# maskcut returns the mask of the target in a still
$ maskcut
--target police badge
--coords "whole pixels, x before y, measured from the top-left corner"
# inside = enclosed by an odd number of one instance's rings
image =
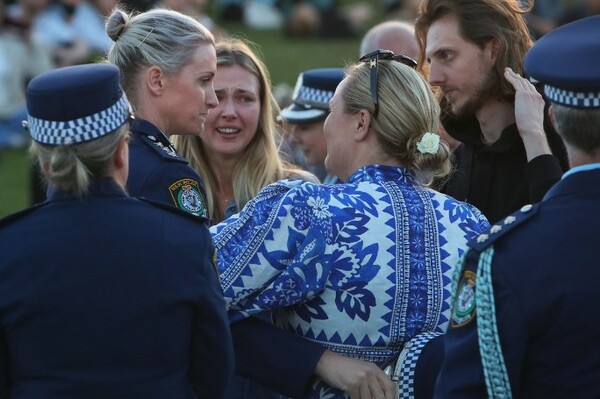
[[[454,302],[453,307],[451,321],[452,327],[460,327],[465,325],[471,321],[475,316],[476,300],[475,296],[476,274],[470,270],[466,270],[461,279]]]
[[[207,208],[203,197],[200,192],[199,184],[196,180],[190,179],[182,179],[175,182],[168,187],[172,198],[176,206],[177,207],[197,216],[208,217]]]

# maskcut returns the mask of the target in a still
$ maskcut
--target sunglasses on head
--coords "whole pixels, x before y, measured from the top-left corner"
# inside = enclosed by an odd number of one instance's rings
[[[379,49],[361,56],[359,60],[361,62],[368,62],[370,65],[370,88],[374,106],[373,118],[377,117],[379,109],[378,98],[378,60],[394,60],[414,69],[417,67],[417,62],[410,57],[401,54],[395,55],[392,51],[388,50]]]

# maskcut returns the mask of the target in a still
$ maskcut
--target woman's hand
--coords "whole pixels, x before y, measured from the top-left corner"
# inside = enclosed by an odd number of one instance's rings
[[[372,363],[347,357],[328,350],[326,350],[323,354],[316,366],[315,374],[322,379],[328,384],[344,391],[351,396],[352,399],[395,399],[397,387],[379,367]]]

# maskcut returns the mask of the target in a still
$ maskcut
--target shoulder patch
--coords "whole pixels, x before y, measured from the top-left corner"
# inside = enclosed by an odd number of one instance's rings
[[[499,238],[516,227],[532,217],[536,214],[539,208],[539,204],[528,204],[523,206],[520,210],[508,216],[495,224],[487,231],[469,242],[468,245],[472,248],[479,252],[482,252],[495,242]]]
[[[163,203],[143,197],[134,197],[137,199],[153,206],[184,217],[190,220],[201,223],[207,223],[210,221],[206,218],[201,216],[194,215],[190,213],[179,208],[174,207]]]
[[[451,318],[451,326],[454,328],[461,327],[469,323],[475,317],[476,309],[476,297],[475,293],[476,287],[476,273],[470,270],[465,270],[462,275],[454,300]]]
[[[193,179],[186,178],[188,179],[181,179],[176,181],[169,186],[169,191],[176,207],[181,209],[194,215],[206,218],[208,217],[208,212],[205,199],[201,193],[199,182]]]

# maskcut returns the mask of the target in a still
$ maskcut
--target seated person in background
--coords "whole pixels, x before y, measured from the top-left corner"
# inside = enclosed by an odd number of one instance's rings
[[[337,177],[327,173],[324,167],[325,158],[327,154],[327,144],[323,132],[323,123],[329,112],[329,103],[337,86],[344,77],[344,70],[340,68],[325,68],[321,69],[314,69],[303,72],[299,75],[293,95],[292,104],[281,111],[280,118],[288,124],[290,134],[293,139],[293,144],[301,148],[305,164],[315,168],[323,184],[334,184],[338,181]]]
[[[91,64],[52,70],[33,79],[27,87],[28,127],[33,140],[32,149],[51,188],[47,202],[0,220],[0,324],[0,398],[47,399],[81,398],[94,399],[168,398],[172,399],[221,398],[233,372],[234,362],[232,341],[222,294],[212,260],[214,250],[207,227],[207,220],[161,205],[129,197],[124,189],[128,174],[130,105],[120,87],[118,68],[107,64]]]
[[[328,151],[325,164],[328,171],[343,180],[343,184],[321,185],[296,181],[283,181],[267,186],[236,215],[211,228],[217,252],[217,262],[230,317],[234,321],[268,310],[273,310],[275,322],[281,328],[320,343],[335,352],[383,365],[404,349],[403,384],[413,388],[412,379],[421,348],[430,338],[445,332],[450,314],[450,292],[453,267],[464,252],[467,241],[489,228],[489,223],[476,208],[428,188],[426,184],[450,171],[450,148],[438,137],[439,107],[426,81],[414,68],[417,64],[409,58],[383,51],[363,57],[360,62],[349,67],[330,102],[331,112],[323,125]],[[342,398],[344,393],[316,379],[305,398]]]

